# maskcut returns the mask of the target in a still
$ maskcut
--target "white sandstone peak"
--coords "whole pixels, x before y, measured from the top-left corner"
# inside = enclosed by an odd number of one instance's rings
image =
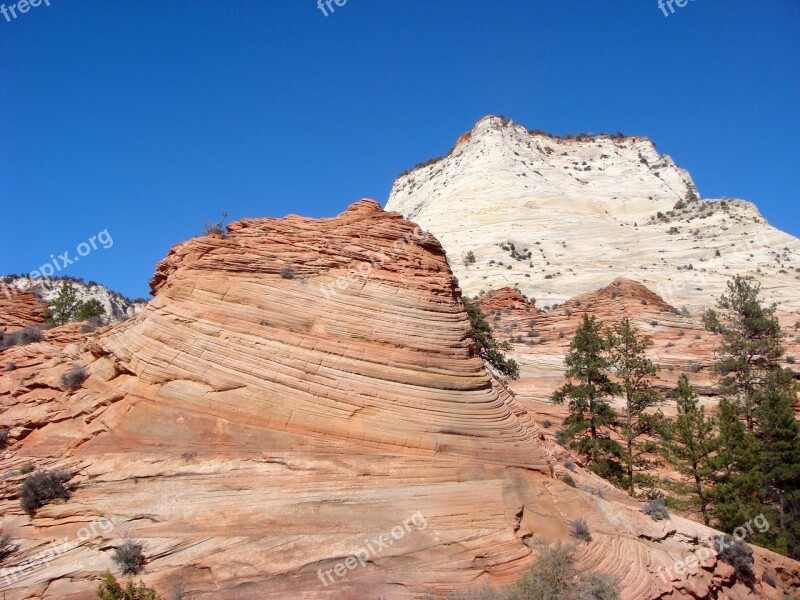
[[[397,178],[385,209],[400,212],[434,234],[444,246],[464,292],[470,295],[506,286],[516,286],[543,307],[609,284],[618,275],[641,281],[675,306],[709,307],[733,274],[754,274],[763,284],[767,297],[787,309],[800,307],[800,240],[769,226],[754,205],[742,200],[702,200],[689,174],[666,155],[659,153],[649,138],[606,134],[560,137],[529,130],[504,117],[488,116],[479,120],[471,131],[462,135],[448,155],[418,166]],[[475,255],[476,263],[467,265],[464,259],[469,250]]]

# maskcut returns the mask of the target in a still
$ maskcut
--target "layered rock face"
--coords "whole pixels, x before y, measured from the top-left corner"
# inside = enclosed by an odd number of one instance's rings
[[[578,515],[588,520],[594,539],[577,547],[581,568],[608,571],[619,576],[624,598],[780,597],[778,590],[760,581],[768,572],[784,591],[800,586],[800,564],[756,548],[757,588],[749,591],[707,548],[715,531],[679,517],[657,524],[639,512],[639,504],[578,468],[576,489],[563,483],[562,451],[550,445],[526,408],[492,383],[476,353],[456,282],[439,242],[397,214],[384,212],[373,201],[361,201],[334,219],[245,220],[231,225],[226,236],[195,238],[173,248],[151,281],[155,297],[137,317],[90,334],[77,334],[75,325],[49,330],[44,341],[2,351],[0,361],[15,361],[16,370],[0,373],[0,422],[10,428],[9,445],[0,465],[0,526],[20,547],[2,563],[0,586],[8,599],[93,599],[99,573],[110,567],[112,550],[127,538],[142,542],[147,560],[142,578],[166,595],[178,580],[191,599],[301,598],[366,600],[423,598],[481,582],[507,583],[536,560],[536,541],[569,541],[569,521]],[[39,468],[70,468],[75,488],[68,502],[45,505],[32,520],[20,510],[17,494],[27,462]],[[90,375],[78,390],[68,390],[60,376],[78,364]],[[673,567],[690,558],[688,574]],[[516,298],[510,291],[498,303]]]
[[[634,137],[591,136],[584,139],[562,139],[532,132],[501,117],[487,117],[478,122],[472,131],[462,136],[448,156],[401,176],[394,184],[386,209],[400,212],[433,233],[443,243],[462,288],[469,296],[510,285],[535,298],[540,308],[609,285],[617,276],[635,279],[663,297],[671,305],[698,310],[711,304],[733,274],[752,274],[764,282],[765,299],[779,303],[781,311],[800,311],[800,240],[771,227],[752,204],[741,200],[701,200],[688,173],[677,167],[669,156],[659,154],[650,139]],[[475,264],[466,264],[464,259],[470,250],[475,254]]]

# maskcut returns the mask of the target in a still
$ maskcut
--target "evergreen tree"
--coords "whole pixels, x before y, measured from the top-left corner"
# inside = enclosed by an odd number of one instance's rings
[[[499,342],[494,338],[491,328],[478,305],[463,297],[462,302],[470,320],[473,338],[476,344],[477,350],[482,359],[487,362],[501,373],[512,379],[519,379],[519,367],[515,360],[507,358],[504,353],[511,350],[512,346],[507,342]]]
[[[715,424],[713,419],[706,416],[704,407],[700,406],[696,395],[685,374],[680,377],[675,395],[677,406],[677,417],[670,423],[668,439],[665,444],[666,453],[681,474],[692,480],[691,490],[696,499],[696,503],[703,516],[704,523],[709,526],[710,520],[709,506],[711,496],[709,488],[713,480],[714,471],[712,458],[716,449],[718,442],[715,432]]]
[[[51,324],[57,325],[61,325],[72,321],[80,305],[76,292],[71,283],[63,281],[60,290],[50,303],[45,312],[46,321]]]
[[[751,433],[754,429],[759,387],[763,386],[767,376],[777,365],[784,352],[781,345],[782,333],[775,312],[775,305],[765,307],[760,298],[760,284],[752,278],[737,275],[727,286],[727,291],[718,299],[718,310],[708,310],[705,315],[705,324],[709,330],[723,335],[719,352],[720,356],[715,365],[715,370],[721,379],[724,393],[735,400],[746,423],[747,431]]]
[[[771,373],[761,394],[758,412],[758,435],[761,451],[763,482],[763,499],[772,511],[769,548],[800,560],[800,426],[792,408],[797,398],[795,386],[791,374],[779,369]]]
[[[82,303],[80,303],[75,312],[74,319],[76,321],[85,321],[94,318],[99,318],[105,316],[105,310],[101,303],[96,299],[92,298]]]
[[[713,461],[716,472],[716,485],[714,491],[714,515],[721,530],[730,533],[737,527],[746,523],[764,510],[761,501],[762,479],[760,446],[754,433],[748,431],[741,419],[738,407],[725,397],[719,403],[718,419],[719,427],[719,450]],[[759,543],[752,536],[749,541]]]
[[[622,470],[619,460],[624,453],[622,446],[610,437],[609,430],[617,425],[617,415],[608,399],[621,393],[621,387],[609,378],[611,366],[607,357],[607,341],[602,333],[602,325],[592,316],[584,314],[583,322],[578,328],[570,345],[570,350],[565,359],[567,383],[553,393],[551,400],[558,405],[569,399],[569,415],[564,422],[569,446],[585,457],[594,472],[609,479],[621,479]]]
[[[610,365],[614,368],[625,396],[625,410],[622,421],[622,428],[627,450],[625,458],[627,473],[627,483],[629,494],[634,495],[634,469],[643,453],[653,450],[652,444],[639,444],[638,441],[642,436],[652,434],[657,430],[660,422],[659,415],[650,415],[644,412],[662,399],[652,385],[658,368],[645,354],[646,350],[654,344],[650,338],[639,335],[639,331],[626,316],[620,324],[606,332],[606,341]]]

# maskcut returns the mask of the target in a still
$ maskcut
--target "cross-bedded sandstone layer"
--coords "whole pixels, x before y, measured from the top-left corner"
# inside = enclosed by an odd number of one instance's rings
[[[360,201],[334,219],[251,219],[230,225],[227,235],[196,238],[175,246],[157,268],[152,285],[156,297],[135,318],[83,335],[75,324],[47,331],[44,341],[2,351],[0,361],[15,361],[16,370],[0,373],[0,422],[10,428],[9,445],[0,463],[0,525],[20,546],[1,566],[22,566],[58,542],[64,550],[0,583],[8,599],[93,599],[99,573],[112,567],[111,551],[127,537],[143,542],[147,562],[142,578],[165,594],[178,579],[192,600],[284,598],[371,600],[418,598],[485,581],[507,583],[536,560],[536,541],[569,540],[569,521],[579,515],[589,522],[594,540],[578,548],[581,568],[606,570],[619,576],[625,599],[704,597],[712,592],[728,598],[777,597],[777,591],[759,583],[755,593],[736,583],[731,569],[712,556],[685,575],[659,575],[659,570],[700,551],[715,531],[679,517],[657,524],[639,512],[639,504],[586,472],[575,473],[578,489],[565,484],[557,450],[546,441],[529,410],[494,385],[476,354],[457,284],[440,244],[396,213],[385,213],[373,201]],[[44,506],[32,520],[18,507],[19,469],[28,462],[39,468],[67,468],[74,472],[71,500]],[[770,572],[783,586],[800,585],[798,564],[757,549],[757,576]],[[60,377],[76,365],[86,366],[89,377],[78,390],[68,390]],[[606,489],[605,498],[579,488]]]

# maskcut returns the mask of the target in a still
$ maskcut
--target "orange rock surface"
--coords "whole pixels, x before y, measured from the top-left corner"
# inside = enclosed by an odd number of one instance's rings
[[[142,579],[166,595],[178,579],[192,600],[282,598],[375,600],[420,598],[487,581],[506,584],[537,559],[534,541],[569,540],[569,521],[578,515],[588,520],[594,540],[578,547],[580,568],[603,570],[618,575],[625,600],[668,598],[779,598],[779,591],[760,581],[769,572],[784,590],[800,587],[800,564],[755,548],[758,582],[751,592],[713,555],[684,574],[658,574],[706,548],[715,531],[681,517],[657,524],[640,512],[638,503],[579,468],[576,489],[563,483],[562,450],[548,443],[521,393],[515,400],[493,384],[476,354],[457,286],[440,243],[398,215],[364,199],[332,219],[250,219],[231,224],[227,235],[196,238],[175,246],[157,268],[151,284],[156,297],[135,318],[83,335],[73,325],[48,331],[43,341],[0,351],[0,364],[14,360],[17,370],[0,373],[0,423],[10,428],[10,443],[0,463],[0,525],[20,546],[2,565],[0,586],[8,599],[94,599],[99,574],[111,567],[112,549],[128,537],[142,542],[147,559]],[[29,462],[38,468],[70,468],[74,492],[68,501],[44,506],[32,520],[19,509],[20,468]],[[77,391],[67,389],[60,377],[76,365],[85,366],[90,376]],[[565,315],[551,325],[567,329],[577,315]],[[26,566],[58,543],[63,550]]]

